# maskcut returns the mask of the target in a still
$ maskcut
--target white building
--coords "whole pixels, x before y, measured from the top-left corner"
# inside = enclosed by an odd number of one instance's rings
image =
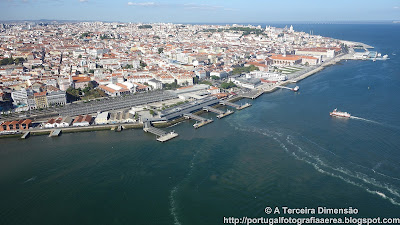
[[[28,98],[28,93],[26,89],[24,88],[22,88],[22,89],[14,91],[12,91],[11,96],[11,97],[13,100],[13,104],[16,105],[27,104]]]
[[[147,82],[151,87],[152,85],[153,89],[162,89],[163,85],[163,84],[162,82],[155,79],[152,79]]]
[[[230,80],[238,86],[250,89],[255,89],[258,85],[262,84],[261,83],[260,79],[258,79],[254,78],[250,79],[233,78]]]
[[[260,71],[254,71],[249,73],[244,76],[248,79],[252,79],[257,78],[261,79],[262,83],[264,81],[262,80],[271,81],[283,81],[287,80],[287,77],[288,76],[275,73],[264,72]]]
[[[193,77],[186,75],[180,75],[175,77],[178,85],[189,86],[193,85]]]
[[[99,113],[95,119],[95,124],[108,124],[108,119],[109,121],[110,116],[109,112],[101,112],[103,113]]]
[[[223,78],[225,78],[229,75],[224,71],[214,71],[210,73],[210,77],[215,76],[216,76],[222,79]]]
[[[91,124],[92,120],[92,116],[88,115],[82,116],[81,114],[80,116],[76,116],[73,122],[73,126],[76,127],[89,126]]]
[[[59,105],[61,106],[66,105],[66,92],[64,91],[54,91],[49,93],[47,93],[47,101],[49,106]]]
[[[70,117],[65,117],[64,119],[60,117],[56,119],[53,118],[48,120],[44,125],[45,128],[49,128],[64,127],[68,127],[70,126],[72,122],[72,118]]]
[[[55,125],[57,125],[57,127],[68,127],[72,124],[73,120],[71,117],[68,116],[64,118],[63,117],[62,121]]]

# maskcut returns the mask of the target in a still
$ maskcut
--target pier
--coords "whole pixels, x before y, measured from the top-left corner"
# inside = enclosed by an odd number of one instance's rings
[[[171,108],[168,109],[161,112],[160,113],[160,117],[163,118],[168,121],[181,117],[182,117],[186,114],[189,114],[193,112],[198,111],[203,109],[203,107],[214,105],[218,103],[219,101],[216,97],[212,96],[203,99],[190,102]]]
[[[230,106],[236,108],[238,110],[240,110],[251,106],[251,104],[249,103],[243,104],[245,105],[240,105],[227,101],[223,101],[222,99],[219,103],[219,104],[224,105]]]
[[[264,92],[262,89],[261,91],[259,91],[252,96],[251,95],[251,99],[255,99],[262,95]]]
[[[49,137],[56,137],[60,136],[62,130],[60,129],[56,129],[52,131],[51,130]]]
[[[178,134],[174,132],[172,132],[168,133],[160,129],[153,127],[151,123],[149,122],[145,122],[143,128],[144,131],[150,133],[151,133],[157,136],[157,141],[164,142],[168,141],[178,136]]]
[[[241,94],[242,97],[250,99],[255,99],[262,95],[264,92],[264,90],[255,90],[251,91],[247,93]]]
[[[186,113],[188,114],[184,114],[184,117],[188,119],[192,119],[198,121],[193,125],[196,129],[208,124],[214,121],[212,119],[208,119],[195,115],[191,113]]]
[[[293,88],[291,88],[283,86],[276,86],[277,88],[286,89],[296,92],[299,90],[299,86],[297,86]]]
[[[22,139],[28,139],[30,136],[30,131],[26,132],[25,132],[21,138]]]
[[[213,112],[219,115],[216,116],[218,117],[216,118],[220,119],[234,113],[233,111],[228,110],[225,112],[212,107],[203,107],[203,110],[209,112]]]

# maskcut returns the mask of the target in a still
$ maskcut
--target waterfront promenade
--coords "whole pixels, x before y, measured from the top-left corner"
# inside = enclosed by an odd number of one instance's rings
[[[350,49],[350,52],[346,54],[342,54],[335,57],[326,61],[319,65],[308,68],[294,73],[290,75],[288,80],[282,82],[278,82],[274,84],[270,84],[270,83],[262,85],[251,91],[247,93],[242,94],[238,97],[253,99],[257,98],[264,93],[269,93],[279,89],[278,86],[284,86],[291,83],[295,83],[300,81],[321,71],[326,67],[334,65],[343,60],[359,60],[353,57],[354,51],[353,49]],[[369,48],[373,48],[371,46],[367,45]]]

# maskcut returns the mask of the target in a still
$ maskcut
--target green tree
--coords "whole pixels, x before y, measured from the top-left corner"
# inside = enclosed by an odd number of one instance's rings
[[[14,63],[14,59],[11,57],[9,58],[5,58],[0,61],[0,64],[3,65],[9,65]]]
[[[195,76],[193,79],[193,83],[196,84],[200,83],[199,82],[199,77]]]
[[[150,29],[153,27],[150,25],[142,25],[137,27],[140,29]]]
[[[213,79],[214,80],[220,80],[220,77],[214,75],[210,77]]]
[[[130,69],[133,68],[133,65],[129,64],[126,65],[122,68],[126,69]]]
[[[200,84],[204,84],[212,86],[212,83],[209,81],[204,80],[200,82]]]
[[[173,90],[178,88],[182,86],[178,85],[176,81],[170,84],[164,84],[164,88],[167,90]]]
[[[21,64],[26,60],[24,58],[20,57],[18,59],[17,57],[14,61],[16,65],[20,64],[21,62]]]
[[[225,89],[229,89],[233,87],[237,87],[236,86],[233,82],[226,83],[228,82],[225,82],[221,84],[221,88]]]
[[[147,65],[144,61],[140,60],[140,66],[143,68],[147,66]]]
[[[84,88],[83,91],[85,94],[87,93],[92,89],[90,88],[88,86]]]
[[[160,47],[162,48],[158,48],[158,53],[160,54],[164,52],[164,48]]]
[[[259,70],[259,68],[253,65],[251,65],[247,67],[237,67],[233,69],[232,74],[234,75],[238,74],[247,73],[254,71]]]

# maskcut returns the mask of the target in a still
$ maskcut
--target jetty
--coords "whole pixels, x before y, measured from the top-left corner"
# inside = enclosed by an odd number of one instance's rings
[[[262,95],[264,92],[262,89],[261,91],[259,91],[252,96],[251,95],[251,99],[255,99]]]
[[[151,133],[157,136],[157,141],[164,142],[168,141],[178,136],[178,134],[172,131],[173,132],[168,133],[160,129],[156,128],[152,126],[151,122],[145,122],[143,128],[144,131],[150,133]]]
[[[296,92],[299,90],[299,86],[297,86],[293,88],[291,88],[283,86],[276,86],[277,88],[286,89]]]
[[[240,105],[227,101],[221,100],[219,103],[219,104],[224,105],[230,106],[236,108],[238,110],[240,110],[251,106],[251,104],[249,103],[243,104],[245,105]]]
[[[22,139],[28,139],[30,136],[30,131],[26,131],[28,132],[25,132],[21,138]]]
[[[229,115],[233,114],[234,112],[230,110],[228,110],[225,112],[212,107],[210,107],[206,106],[208,107],[203,107],[203,110],[209,112],[213,112],[217,114],[217,118],[220,119]]]
[[[61,129],[54,129],[56,130],[52,130],[49,135],[49,137],[56,137],[60,136],[60,135],[62,131]]]
[[[264,90],[262,90],[256,89],[258,90],[253,90],[249,92],[241,94],[241,97],[251,99],[255,99],[262,95],[264,92]]]
[[[191,113],[188,113],[184,114],[184,117],[188,119],[192,119],[198,121],[193,125],[194,129],[195,127],[196,129],[213,122],[213,120],[212,119],[208,119],[195,115]]]

